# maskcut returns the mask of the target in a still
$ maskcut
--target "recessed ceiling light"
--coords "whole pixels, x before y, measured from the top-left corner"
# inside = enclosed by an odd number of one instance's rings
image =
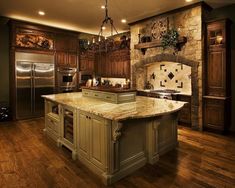
[[[184,0],[187,2],[192,2],[194,0]]]
[[[122,23],[126,23],[127,22],[126,19],[122,19],[121,21]]]
[[[102,26],[102,30],[105,30],[107,28],[104,26]]]
[[[42,16],[46,15],[45,14],[45,12],[43,11],[38,11],[38,14]]]
[[[101,9],[105,9],[105,6],[103,5],[102,4]]]

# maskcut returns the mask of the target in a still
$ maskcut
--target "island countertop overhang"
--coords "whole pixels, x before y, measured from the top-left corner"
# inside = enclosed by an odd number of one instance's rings
[[[183,108],[183,107],[186,102],[175,101],[171,100],[152,98],[145,97],[141,96],[137,96],[135,102],[132,102],[120,104],[115,104],[107,102],[92,98],[82,96],[82,92],[77,92],[73,93],[65,93],[61,94],[43,95],[42,97],[48,100],[55,102],[59,104],[65,105],[87,112],[94,114],[109,120],[118,121],[122,121],[130,119],[138,119],[155,117],[170,114],[178,111]]]

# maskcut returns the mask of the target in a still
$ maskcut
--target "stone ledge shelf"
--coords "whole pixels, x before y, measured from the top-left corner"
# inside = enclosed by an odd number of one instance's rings
[[[143,54],[144,56],[146,51],[149,47],[150,48],[162,47],[161,41],[159,40],[155,40],[151,42],[141,43],[134,45],[134,49],[140,49]],[[178,41],[177,46],[176,48],[180,51],[182,46],[187,42],[187,38],[185,37],[179,37]]]

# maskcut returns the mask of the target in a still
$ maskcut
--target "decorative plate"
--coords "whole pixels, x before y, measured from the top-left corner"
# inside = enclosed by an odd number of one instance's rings
[[[152,26],[151,32],[152,36],[153,39],[157,40],[161,40],[162,36],[167,32],[169,26],[169,22],[168,17],[166,18],[159,19],[154,22]]]

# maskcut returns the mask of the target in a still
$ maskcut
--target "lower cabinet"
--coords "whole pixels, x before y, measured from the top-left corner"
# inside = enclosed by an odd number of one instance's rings
[[[45,117],[45,126],[46,124],[45,130],[50,137],[57,142],[59,141],[60,133],[60,120],[51,114],[47,114]]]
[[[84,160],[84,159],[90,162],[94,165],[102,170],[104,170],[106,165],[106,151],[105,146],[107,142],[105,133],[106,131],[106,120],[102,118],[83,111],[79,111],[78,114],[78,144],[77,142],[78,148],[78,157]]]
[[[48,136],[49,136],[55,141],[58,143],[59,143],[60,135],[60,124],[59,107],[60,109],[59,104],[49,101],[45,101],[45,128],[44,130]]]
[[[177,95],[177,100],[180,101],[187,102],[179,113],[179,124],[189,126],[191,126],[191,96],[183,95]]]
[[[204,120],[203,129],[206,130],[212,130],[222,132],[226,132],[229,128],[231,115],[230,117],[230,110],[231,98],[215,97],[205,96],[204,99]]]

